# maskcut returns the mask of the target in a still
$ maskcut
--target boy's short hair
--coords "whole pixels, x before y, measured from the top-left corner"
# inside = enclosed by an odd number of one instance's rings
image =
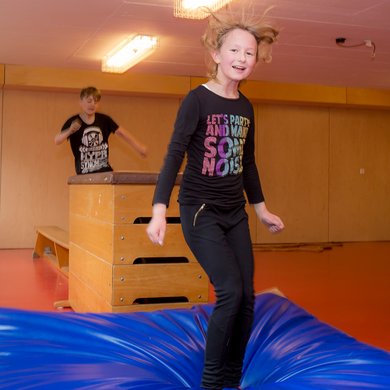
[[[86,97],[93,96],[93,97],[96,102],[100,101],[101,97],[101,94],[100,90],[95,87],[91,86],[84,88],[80,91],[80,99],[82,99]]]

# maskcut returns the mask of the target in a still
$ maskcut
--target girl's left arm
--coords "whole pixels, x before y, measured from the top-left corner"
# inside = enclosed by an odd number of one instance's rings
[[[271,233],[277,233],[281,232],[284,228],[285,227],[283,222],[280,217],[268,211],[264,201],[259,203],[254,204],[254,208],[257,216],[262,223],[266,226]]]

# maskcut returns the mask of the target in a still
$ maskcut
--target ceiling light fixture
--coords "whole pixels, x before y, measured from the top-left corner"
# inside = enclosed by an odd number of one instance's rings
[[[157,45],[157,37],[145,35],[137,35],[126,39],[122,42],[105,56],[102,61],[102,72],[119,73],[125,73],[127,70],[141,61],[151,54],[155,49]]]
[[[375,57],[376,51],[376,47],[375,43],[371,40],[366,39],[361,42],[354,44],[348,44],[346,43],[347,39],[344,37],[339,37],[335,39],[336,44],[341,47],[346,48],[352,48],[357,47],[364,46],[368,47],[372,49],[371,58],[374,59]]]
[[[216,11],[230,3],[233,0],[175,0],[174,11],[174,16],[179,18],[196,19],[203,19],[209,16],[209,10]]]

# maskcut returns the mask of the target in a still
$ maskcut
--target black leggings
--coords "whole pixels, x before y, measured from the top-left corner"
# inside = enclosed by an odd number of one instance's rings
[[[248,223],[248,218],[244,205],[233,208],[218,207],[211,205],[181,205],[180,210],[183,233],[187,243],[200,264],[208,275],[214,287],[216,296],[216,304],[209,321],[206,344],[204,369],[201,384],[202,388],[219,390],[225,387],[237,387],[240,382],[246,346],[250,335],[253,319],[254,294],[253,281],[254,265],[252,247]]]

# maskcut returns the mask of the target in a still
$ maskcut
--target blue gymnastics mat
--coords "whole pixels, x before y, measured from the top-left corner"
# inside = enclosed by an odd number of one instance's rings
[[[212,309],[212,304],[195,306],[190,309],[171,309],[152,312],[136,312],[123,314],[107,313],[37,312],[11,309],[0,309],[0,389],[105,389],[170,390],[199,389],[208,319]],[[390,353],[360,342],[344,333],[320,321],[292,302],[276,293],[263,293],[256,296],[254,327],[247,350],[241,387],[246,390],[323,390],[390,389]]]

